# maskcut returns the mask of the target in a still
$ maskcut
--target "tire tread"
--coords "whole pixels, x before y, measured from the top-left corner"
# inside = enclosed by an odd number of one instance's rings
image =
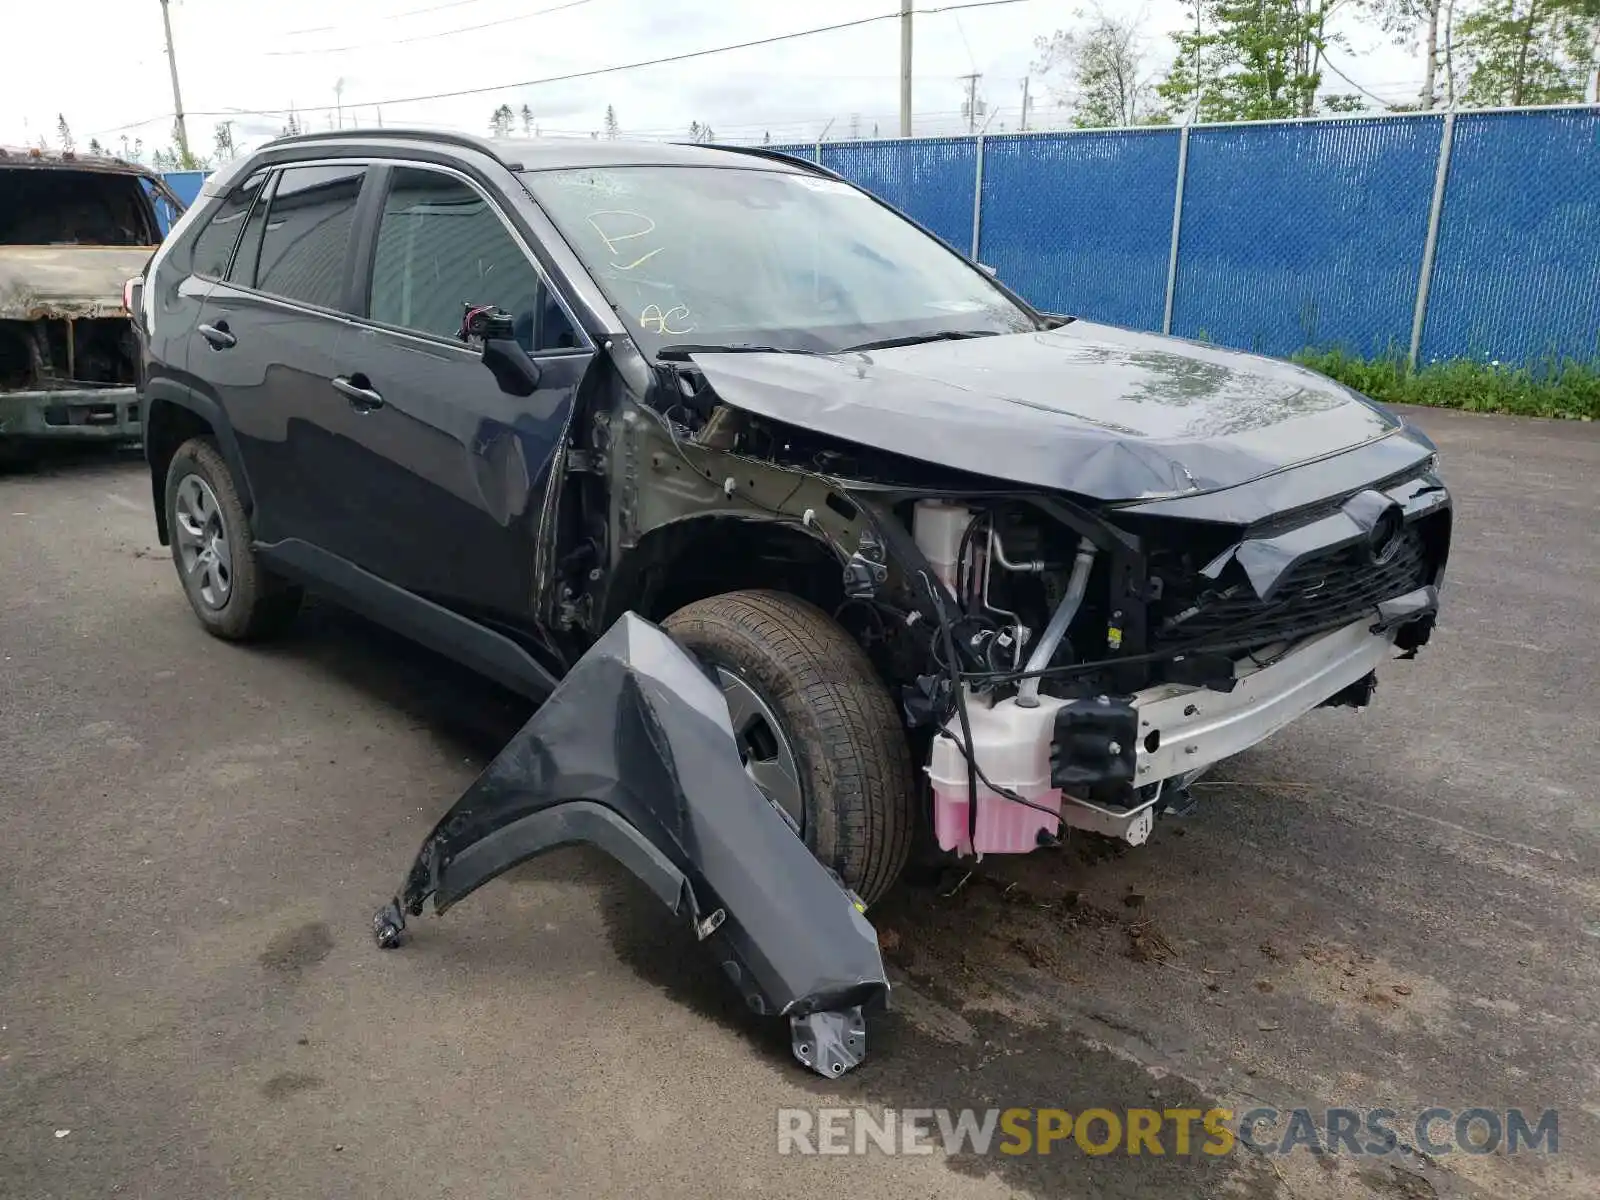
[[[719,595],[690,604],[667,619],[664,628],[694,648],[708,643],[735,650],[743,665],[769,665],[762,678],[788,681],[792,694],[770,696],[786,717],[807,726],[793,748],[813,786],[813,801],[833,826],[806,833],[812,849],[870,904],[889,889],[909,856],[914,829],[912,766],[899,714],[865,651],[828,614],[797,596],[770,590],[746,590]]]

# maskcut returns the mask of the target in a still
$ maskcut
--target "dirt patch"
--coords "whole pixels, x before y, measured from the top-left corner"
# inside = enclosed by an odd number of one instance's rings
[[[334,943],[328,926],[322,922],[311,922],[284,930],[272,938],[259,957],[260,964],[272,970],[288,973],[295,973],[322,962],[332,950]]]
[[[1389,1163],[1384,1167],[1361,1173],[1361,1181],[1371,1187],[1375,1194],[1394,1200],[1435,1200],[1438,1194],[1432,1183],[1422,1176]]]
[[[323,1083],[322,1078],[312,1074],[296,1072],[289,1072],[276,1075],[266,1081],[261,1087],[261,1093],[267,1100],[278,1101],[301,1092],[321,1087]]]
[[[1332,1009],[1349,1022],[1364,1017],[1398,1029],[1420,1026],[1431,1029],[1441,1027],[1449,1009],[1450,995],[1439,983],[1387,962],[1377,956],[1337,942],[1319,941],[1303,944],[1297,958],[1275,982],[1280,987],[1300,992],[1309,998]]]

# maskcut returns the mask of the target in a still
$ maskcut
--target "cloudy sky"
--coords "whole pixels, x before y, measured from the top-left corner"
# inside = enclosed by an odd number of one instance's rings
[[[567,76],[877,16],[899,9],[895,0],[808,0],[803,4],[726,0],[340,0],[172,0],[171,12],[192,145],[202,152],[211,146],[216,121],[229,119],[241,149],[278,133],[292,105],[309,128],[328,128],[342,116],[344,123],[426,124],[485,132],[496,105],[529,106],[544,134],[585,136],[602,128],[607,105],[614,106],[624,136],[682,137],[692,120],[711,124],[720,139],[792,141],[897,132],[898,18],[680,62],[559,80]],[[115,150],[139,137],[148,151],[170,143],[173,107],[158,0],[76,0],[70,5],[7,3],[7,63],[0,77],[0,143],[20,144],[55,135],[58,114],[64,115],[81,147],[93,136]],[[1012,0],[958,11],[924,12],[915,18],[914,101],[917,133],[964,132],[962,75],[977,71],[991,132],[1014,128],[1036,36],[1085,22],[1079,0]],[[1349,19],[1331,64],[1369,91],[1394,100],[1415,94],[1421,77],[1414,52]],[[1170,58],[1168,33],[1184,21],[1178,0],[1101,0],[1106,13],[1142,19],[1154,70]],[[1033,125],[1063,122],[1035,80]],[[923,10],[971,0],[916,0]],[[1329,90],[1353,90],[1331,77]]]

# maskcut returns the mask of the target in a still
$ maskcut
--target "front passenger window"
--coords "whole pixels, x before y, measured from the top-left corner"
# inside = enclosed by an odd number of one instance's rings
[[[516,339],[531,353],[578,345],[572,325],[535,268],[488,201],[464,182],[441,172],[401,166],[395,169],[377,233],[369,311],[373,321],[422,333],[453,339],[459,332],[465,306],[493,304],[512,314]]]

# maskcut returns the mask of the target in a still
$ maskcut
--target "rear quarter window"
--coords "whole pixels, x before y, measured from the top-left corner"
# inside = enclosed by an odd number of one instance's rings
[[[260,172],[231,191],[200,230],[193,243],[191,271],[212,280],[225,277],[242,227],[267,178],[266,172]]]

